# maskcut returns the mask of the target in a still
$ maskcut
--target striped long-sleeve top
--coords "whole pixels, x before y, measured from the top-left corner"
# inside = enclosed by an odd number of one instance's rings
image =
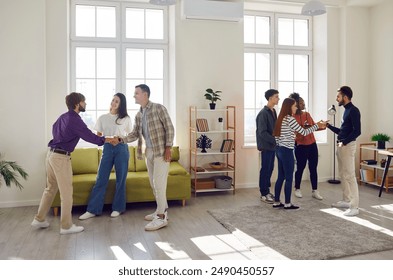
[[[294,149],[295,139],[295,132],[297,132],[305,136],[317,130],[318,129],[318,125],[316,124],[306,129],[299,125],[295,118],[292,116],[285,116],[282,122],[281,131],[281,132],[280,136],[275,136],[276,140],[277,146],[283,146],[290,149]]]

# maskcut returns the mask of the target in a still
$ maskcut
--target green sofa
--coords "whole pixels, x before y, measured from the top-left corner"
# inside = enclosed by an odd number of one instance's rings
[[[96,181],[97,172],[102,153],[102,148],[79,148],[74,150],[71,155],[72,168],[73,172],[73,206],[87,205],[90,193]],[[140,160],[136,158],[136,147],[129,146],[130,154],[128,172],[126,183],[126,193],[127,203],[134,202],[140,202],[155,201],[154,195],[150,186],[145,160]],[[167,186],[167,200],[181,200],[184,207],[185,201],[191,197],[191,184],[190,175],[178,161],[180,156],[179,147],[175,146],[172,149],[172,160],[170,164]],[[105,199],[105,204],[111,204],[113,199],[114,194],[116,177],[113,169],[109,181]],[[54,211],[54,215],[58,215],[58,210],[61,205],[59,192],[58,192],[52,205]]]

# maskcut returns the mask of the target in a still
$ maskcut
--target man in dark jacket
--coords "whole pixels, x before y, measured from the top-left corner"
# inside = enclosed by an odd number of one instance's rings
[[[258,113],[256,120],[256,135],[257,147],[261,154],[261,166],[259,180],[259,185],[261,196],[261,200],[267,203],[272,204],[274,201],[274,196],[270,193],[271,177],[274,168],[274,164],[276,143],[275,138],[272,134],[274,129],[277,118],[276,112],[274,108],[278,103],[279,99],[279,92],[275,89],[270,89],[265,92],[265,97],[269,103]]]

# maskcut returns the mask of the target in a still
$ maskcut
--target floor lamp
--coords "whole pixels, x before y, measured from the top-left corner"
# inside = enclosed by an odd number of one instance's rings
[[[335,178],[335,173],[336,165],[335,167],[336,159],[336,135],[337,134],[333,133],[333,179],[328,180],[329,183],[334,184],[340,184],[341,182]],[[335,126],[335,120],[336,110],[335,105],[332,105],[328,110],[328,114],[333,116],[333,126]]]

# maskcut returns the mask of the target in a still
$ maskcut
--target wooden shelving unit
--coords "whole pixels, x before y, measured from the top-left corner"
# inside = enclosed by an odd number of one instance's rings
[[[189,132],[190,142],[189,163],[190,169],[192,190],[195,194],[203,192],[219,192],[232,191],[235,195],[236,143],[236,106],[228,106],[223,109],[217,109],[213,110],[207,109],[201,109],[194,106],[189,107]],[[207,186],[206,181],[217,175],[224,175],[232,178],[231,187],[224,189],[216,188],[214,184]],[[212,149],[207,149],[207,153],[202,153],[200,148],[197,147],[196,141],[203,134],[212,139]],[[197,119],[206,119],[209,127],[209,131],[198,131],[197,125]],[[228,139],[233,141],[231,151],[220,152],[222,141]],[[220,162],[226,166],[218,170],[209,166],[209,162]],[[218,118],[223,118],[224,122],[224,127],[218,127]]]
[[[360,176],[359,174],[360,181],[359,179],[360,184],[365,183],[363,184],[368,184],[376,186],[381,186],[381,180],[384,169],[381,165],[381,161],[384,157],[378,154],[378,150],[375,142],[371,143],[361,143],[359,146],[360,150],[359,159],[359,168]],[[392,175],[386,177],[384,188],[386,189],[386,192],[388,192],[389,188],[393,188],[393,179]],[[366,160],[374,160],[378,163],[374,164],[368,164],[364,162]],[[393,147],[389,147],[384,150],[393,151]],[[393,171],[393,166],[390,166],[389,171]]]

